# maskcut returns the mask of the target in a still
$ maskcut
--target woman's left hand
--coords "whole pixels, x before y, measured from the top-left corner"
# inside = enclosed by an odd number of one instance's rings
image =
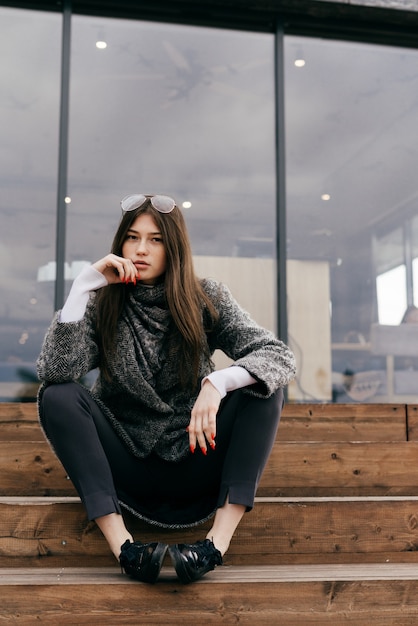
[[[207,453],[207,444],[213,449],[215,448],[216,426],[216,418],[221,400],[221,395],[210,381],[206,380],[202,386],[191,413],[191,419],[188,427],[190,450],[194,453],[197,443],[205,456]]]

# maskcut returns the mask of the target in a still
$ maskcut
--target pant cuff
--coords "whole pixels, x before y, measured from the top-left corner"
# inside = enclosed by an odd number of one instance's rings
[[[98,492],[88,495],[83,498],[83,503],[85,507],[87,514],[89,520],[93,520],[99,517],[113,513],[117,513],[121,514],[121,508],[116,494],[112,495],[102,492]]]
[[[222,507],[225,503],[227,496],[229,503],[242,505],[246,507],[246,511],[248,512],[254,507],[255,489],[254,483],[246,482],[237,483],[228,484],[222,483],[220,488],[218,502],[218,508]]]

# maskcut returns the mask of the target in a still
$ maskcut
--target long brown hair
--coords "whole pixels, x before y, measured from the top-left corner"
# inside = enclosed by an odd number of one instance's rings
[[[182,213],[176,205],[171,213],[161,214],[152,207],[149,199],[140,208],[124,213],[114,237],[111,249],[112,254],[122,256],[122,248],[128,232],[136,218],[143,214],[151,215],[161,233],[166,254],[166,270],[163,278],[167,303],[174,322],[174,329],[170,339],[172,350],[183,363],[192,363],[191,374],[187,375],[188,367],[179,367],[180,381],[182,385],[197,385],[200,359],[202,353],[209,357],[205,333],[217,322],[218,314],[213,304],[204,291],[194,271],[191,247],[186,224]],[[109,364],[115,351],[115,341],[118,321],[123,310],[125,300],[126,286],[120,283],[109,285],[99,290],[97,298],[97,327],[100,351],[101,369],[106,378],[110,378]],[[205,308],[207,315],[203,314]]]

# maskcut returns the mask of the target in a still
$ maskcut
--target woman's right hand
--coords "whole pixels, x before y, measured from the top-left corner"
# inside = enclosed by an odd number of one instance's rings
[[[191,412],[191,418],[187,429],[189,436],[189,443],[191,452],[194,453],[197,444],[205,456],[207,453],[207,445],[209,444],[212,449],[215,449],[216,425],[216,420],[217,414],[221,400],[221,395],[214,385],[207,378],[203,384]]]
[[[104,275],[109,284],[126,283],[132,282],[136,285],[136,281],[140,279],[139,273],[133,262],[129,259],[124,258],[111,253],[102,258],[92,265],[95,269]]]

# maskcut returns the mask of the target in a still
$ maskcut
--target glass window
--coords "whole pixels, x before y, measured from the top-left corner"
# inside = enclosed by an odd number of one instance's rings
[[[1,291],[0,314],[0,400],[32,399],[38,387],[34,366],[45,330],[53,313],[53,275],[48,276],[42,269],[55,260],[55,217],[57,174],[61,17],[55,14],[0,8],[0,81],[1,87],[0,164],[1,188],[0,205],[1,227],[0,256],[0,287]]]
[[[120,199],[128,193],[163,193],[174,196],[183,208],[190,231],[198,274],[225,280],[237,298],[264,326],[275,327],[275,182],[274,39],[271,35],[144,22],[74,16],[72,31],[69,180],[67,264],[94,261],[108,252],[120,215]]]
[[[418,367],[409,352],[418,353],[418,329],[400,323],[407,303],[411,303],[413,264],[417,247],[405,233],[412,231],[408,221],[418,215],[416,172],[418,161],[414,129],[418,122],[418,111],[416,95],[418,51],[382,46],[294,37],[285,37],[286,148],[287,183],[289,336],[298,360],[298,377],[289,392],[291,400],[346,401],[418,401]]]

